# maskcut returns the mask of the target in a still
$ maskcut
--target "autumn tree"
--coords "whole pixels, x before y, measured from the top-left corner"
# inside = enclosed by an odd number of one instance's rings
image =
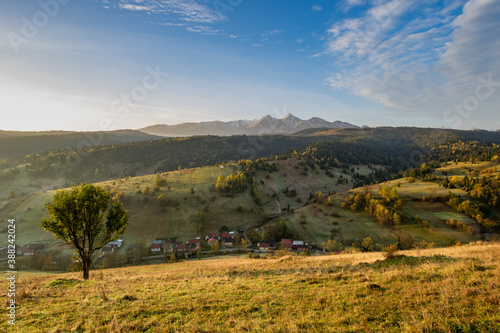
[[[364,252],[370,252],[374,251],[373,241],[370,237],[366,237],[363,241],[362,244],[362,248]]]
[[[60,190],[53,196],[53,201],[47,203],[46,207],[49,217],[43,219],[41,223],[43,229],[53,233],[56,239],[62,239],[68,244],[75,248],[81,261],[84,279],[88,281],[90,267],[93,260],[93,254],[111,241],[115,240],[126,230],[128,217],[120,202],[116,200],[111,200],[111,194],[98,186],[82,184],[69,190]]]

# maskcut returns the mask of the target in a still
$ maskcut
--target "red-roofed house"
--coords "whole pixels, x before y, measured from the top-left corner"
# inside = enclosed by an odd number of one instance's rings
[[[20,247],[17,252],[20,255],[34,255],[35,253],[35,249],[32,249],[27,246],[22,246],[24,247]]]
[[[179,252],[183,252],[187,250],[187,248],[186,244],[177,244],[176,246],[176,250]]]
[[[231,234],[226,232],[227,233],[221,233],[220,236],[222,238],[228,238],[232,237]]]
[[[207,233],[205,237],[206,241],[207,240],[211,238],[213,238],[219,240],[221,236],[222,235],[218,232],[214,232],[212,233]]]
[[[214,246],[220,242],[218,240],[214,238],[210,238],[207,242],[208,245],[210,246],[214,245]]]
[[[270,244],[266,243],[258,243],[258,248],[261,250],[266,250],[266,251],[270,249],[271,248]]]
[[[162,250],[162,244],[152,244],[151,247],[151,252],[160,252],[158,253],[162,252],[163,248]]]
[[[282,239],[281,242],[281,249],[286,250],[292,250],[293,248],[293,243],[291,239]]]
[[[190,239],[190,241],[189,239],[187,243],[186,241],[186,245],[189,245],[194,246],[199,245],[201,244],[201,240],[199,239]]]

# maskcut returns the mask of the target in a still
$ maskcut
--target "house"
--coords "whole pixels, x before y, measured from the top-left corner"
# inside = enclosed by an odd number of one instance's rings
[[[114,247],[110,245],[107,245],[103,247],[101,251],[102,255],[110,254],[113,253],[115,248]]]
[[[187,251],[187,248],[186,244],[176,244],[176,248],[177,252],[183,252]]]
[[[211,238],[215,238],[213,239],[219,240],[221,236],[222,235],[218,232],[215,232],[211,233],[207,233],[205,237],[206,241],[207,240]]]
[[[36,251],[34,249],[30,249],[29,246],[24,246],[20,248],[19,248],[17,252],[17,254],[22,255],[34,255]]]
[[[260,251],[261,250],[266,250],[266,251],[272,248],[270,244],[266,243],[258,243],[257,245]]]
[[[302,251],[308,251],[312,248],[306,243],[298,245],[293,245],[293,250]]]
[[[208,245],[211,246],[213,245],[214,246],[218,244],[219,242],[219,240],[215,238],[210,238],[207,242]]]
[[[201,246],[200,245],[196,245],[196,247],[188,250],[188,251],[192,252],[196,252],[201,250]]]
[[[230,234],[231,233],[225,232],[220,234],[220,238],[230,238],[234,237]]]
[[[153,244],[163,244],[163,240],[159,239],[157,239],[153,241]]]
[[[201,240],[198,238],[194,239],[187,240],[189,241],[185,243],[187,244],[185,245],[194,246],[199,245],[201,244]]]
[[[152,244],[151,247],[151,252],[160,253],[161,253],[163,249],[162,248],[162,244],[161,244],[155,243],[157,244]]]
[[[140,252],[142,250],[143,246],[141,243],[134,243],[130,245],[127,250],[127,253]]]
[[[230,237],[222,237],[221,240],[222,244],[226,247],[230,247],[234,246],[234,238]]]
[[[123,242],[123,240],[121,239],[117,239],[119,240],[109,242],[107,245],[112,246],[112,247],[117,249],[120,248]]]
[[[286,250],[292,250],[293,248],[293,243],[291,239],[282,239],[281,242],[281,249]]]

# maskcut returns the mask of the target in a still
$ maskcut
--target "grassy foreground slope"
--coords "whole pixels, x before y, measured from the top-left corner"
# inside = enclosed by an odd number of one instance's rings
[[[24,277],[22,272],[18,283],[18,300],[16,331],[23,332],[288,332],[498,332],[500,328],[500,266],[500,243],[472,244],[452,248],[405,251],[402,257],[384,260],[381,253],[359,253],[314,257],[286,256],[263,259],[237,258],[233,259],[192,261],[181,263],[92,271],[90,281],[82,281],[77,273]],[[0,324],[1,331],[13,330],[4,319]],[[6,280],[1,278],[0,289],[7,290]]]

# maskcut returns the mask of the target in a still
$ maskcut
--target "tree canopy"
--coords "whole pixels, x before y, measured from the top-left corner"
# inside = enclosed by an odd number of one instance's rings
[[[115,240],[126,230],[128,217],[120,201],[111,199],[111,194],[98,186],[82,184],[69,190],[61,190],[56,193],[52,202],[47,202],[46,207],[49,217],[43,219],[41,223],[42,228],[53,233],[56,239],[62,239],[68,244],[74,247],[80,257],[82,264],[84,279],[88,279],[94,252],[100,249],[111,241]]]

